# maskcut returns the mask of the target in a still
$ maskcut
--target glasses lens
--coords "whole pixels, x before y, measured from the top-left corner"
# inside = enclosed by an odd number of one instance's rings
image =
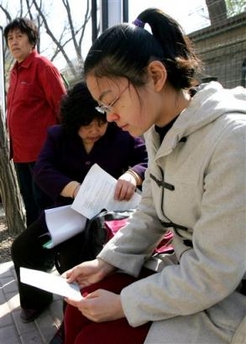
[[[96,106],[95,109],[99,112],[103,114],[104,113],[106,113],[106,111],[103,106]]]

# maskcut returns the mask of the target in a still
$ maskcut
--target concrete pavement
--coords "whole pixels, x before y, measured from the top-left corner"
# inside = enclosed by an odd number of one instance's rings
[[[14,267],[12,261],[0,264],[0,344],[41,344],[48,343],[55,333],[61,322],[63,317],[62,306],[62,299],[60,296],[54,295],[54,300],[46,310],[33,322],[25,324],[20,319],[20,307],[18,291]],[[56,274],[56,271],[52,272]]]

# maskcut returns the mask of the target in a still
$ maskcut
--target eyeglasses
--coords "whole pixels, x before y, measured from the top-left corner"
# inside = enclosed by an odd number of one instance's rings
[[[106,105],[107,104],[102,104],[95,107],[96,110],[101,113],[105,113],[107,114],[113,111],[112,108],[120,98],[124,92],[125,92],[129,85],[127,85],[119,94],[110,104]]]

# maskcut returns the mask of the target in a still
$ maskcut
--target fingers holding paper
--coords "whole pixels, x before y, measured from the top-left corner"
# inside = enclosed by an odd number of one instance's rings
[[[115,268],[115,267],[102,260],[97,258],[91,261],[84,262],[65,272],[64,275],[69,283],[76,282],[79,284],[80,288],[93,284],[100,281],[107,275],[112,272]]]
[[[127,172],[122,175],[122,177],[121,175],[117,181],[115,189],[114,198],[121,201],[124,200],[129,201],[132,197],[134,194],[136,189],[137,183],[136,179],[130,173]]]
[[[89,294],[84,298],[80,301],[75,301],[71,299],[65,298],[66,302],[75,307],[77,307],[80,312],[86,317],[91,320],[95,322],[100,322],[116,320],[125,317],[121,304],[120,295],[101,289],[99,289]]]
[[[81,300],[77,301],[73,298],[65,298],[66,302],[71,305],[78,308],[84,316],[93,321],[98,322],[114,320],[124,317],[124,315],[121,304],[120,296],[111,292],[99,289],[87,295]],[[95,260],[84,262],[78,265],[64,273],[69,283],[76,282],[79,284],[80,288],[93,284],[100,281],[107,275],[111,273],[115,268],[115,267],[111,265],[100,259],[95,259]]]

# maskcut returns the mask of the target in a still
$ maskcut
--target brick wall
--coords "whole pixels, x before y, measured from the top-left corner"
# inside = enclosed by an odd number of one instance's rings
[[[201,78],[211,77],[215,78],[224,86],[228,88],[234,87],[240,85],[246,86],[246,14],[245,12],[230,18],[216,25],[208,27],[198,31],[194,32],[189,35],[195,46],[196,51],[204,63],[204,74]]]

